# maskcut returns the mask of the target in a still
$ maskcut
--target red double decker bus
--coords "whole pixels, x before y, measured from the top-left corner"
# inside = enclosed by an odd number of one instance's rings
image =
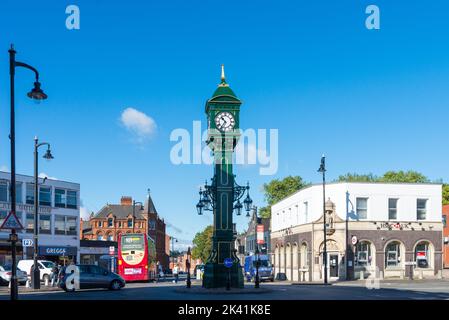
[[[119,235],[118,242],[118,273],[126,282],[139,281],[151,281],[156,279],[156,252],[154,240],[149,236],[139,233],[134,234],[127,234]]]

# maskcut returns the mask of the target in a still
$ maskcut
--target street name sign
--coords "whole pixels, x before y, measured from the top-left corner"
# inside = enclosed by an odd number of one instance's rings
[[[18,230],[23,229],[23,227],[19,220],[13,211],[11,211],[6,218],[0,228],[1,229],[14,229]]]

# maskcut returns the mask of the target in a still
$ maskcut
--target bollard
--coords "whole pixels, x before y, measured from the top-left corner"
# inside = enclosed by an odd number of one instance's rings
[[[359,275],[360,273],[359,279],[361,280],[365,279],[364,275],[364,271],[360,271]]]
[[[11,289],[11,281],[9,281],[8,288]]]
[[[45,277],[45,286],[48,286],[49,285],[48,278],[49,277]]]

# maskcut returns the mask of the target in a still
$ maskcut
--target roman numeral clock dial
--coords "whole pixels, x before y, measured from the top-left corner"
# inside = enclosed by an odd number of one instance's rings
[[[222,112],[218,114],[217,114],[215,118],[215,122],[216,128],[223,132],[228,132],[234,129],[235,124],[235,120],[233,115],[231,113],[227,112]]]

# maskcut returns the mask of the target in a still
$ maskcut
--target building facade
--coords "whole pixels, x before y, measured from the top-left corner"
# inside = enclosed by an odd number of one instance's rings
[[[449,205],[444,205],[443,208],[443,237],[444,253],[443,251],[444,260],[443,267],[445,268],[449,268],[449,228],[448,224],[449,220]]]
[[[142,233],[147,234],[155,241],[157,260],[163,267],[168,268],[169,258],[166,252],[166,226],[164,220],[160,218],[149,193],[148,194],[144,206],[136,205],[133,212],[133,201],[131,197],[122,196],[120,204],[107,204],[98,212],[92,216],[89,221],[82,221],[83,228],[82,232],[82,239],[91,240],[117,241],[119,234]]]
[[[442,236],[443,224],[441,220],[442,186],[438,184],[352,183],[331,183],[326,185],[326,254],[328,263],[327,274],[329,280],[359,279],[374,276],[381,278],[405,277],[422,278],[442,277]],[[275,273],[284,273],[290,281],[324,281],[324,242],[323,191],[321,185],[313,185],[303,189],[272,206],[272,232],[271,237]]]
[[[39,258],[64,263],[68,261],[79,261],[79,252],[80,184],[52,179],[39,179],[39,243],[38,254]],[[24,228],[18,232],[19,238],[17,253],[19,259],[33,259],[33,247],[22,247],[22,239],[33,239],[34,225],[34,177],[31,176],[16,174],[16,214]],[[0,171],[0,226],[10,212],[10,173]],[[0,230],[0,265],[11,263],[11,253],[10,244],[7,240],[9,235],[9,230]]]

